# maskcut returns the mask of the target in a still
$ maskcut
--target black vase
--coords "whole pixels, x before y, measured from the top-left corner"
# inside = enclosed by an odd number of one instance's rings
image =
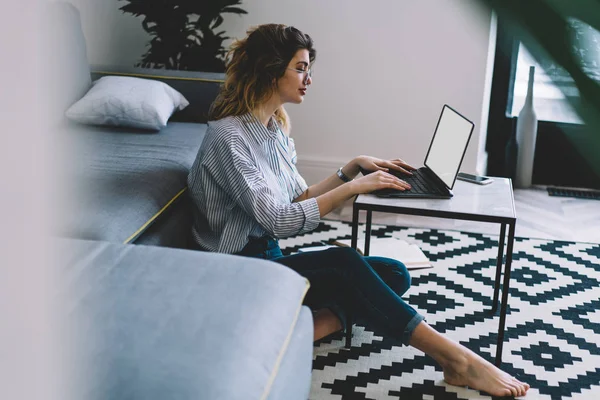
[[[505,147],[505,164],[504,162],[505,170],[505,176],[513,180],[515,179],[516,174],[516,170],[518,150],[518,146],[516,138],[516,122],[517,118],[515,116],[512,122],[512,127],[509,138]]]

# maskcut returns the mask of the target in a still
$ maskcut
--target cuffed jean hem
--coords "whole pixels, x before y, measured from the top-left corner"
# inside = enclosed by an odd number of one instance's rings
[[[409,322],[406,327],[402,335],[401,339],[402,343],[408,346],[413,333],[418,324],[419,324],[425,320],[424,316],[421,315],[417,313]]]

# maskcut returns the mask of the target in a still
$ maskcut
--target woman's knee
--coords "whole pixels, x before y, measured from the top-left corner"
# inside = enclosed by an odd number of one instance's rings
[[[411,277],[409,271],[403,263],[397,260],[383,257],[365,257],[365,259],[392,290],[399,295],[403,294],[410,288],[411,282]]]
[[[391,268],[395,271],[395,278],[396,276],[395,282],[396,288],[392,288],[400,295],[403,294],[410,288],[411,284],[411,276],[406,266],[401,262],[396,260],[392,260],[394,261]]]
[[[396,264],[396,266],[399,276],[401,276],[404,283],[405,288],[404,291],[405,292],[410,288],[412,280],[410,273],[408,269],[402,262],[395,260]]]

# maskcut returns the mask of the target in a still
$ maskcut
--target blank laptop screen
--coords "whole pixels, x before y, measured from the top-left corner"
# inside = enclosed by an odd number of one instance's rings
[[[466,149],[474,124],[447,106],[444,107],[424,164],[431,170],[450,188],[452,188]]]

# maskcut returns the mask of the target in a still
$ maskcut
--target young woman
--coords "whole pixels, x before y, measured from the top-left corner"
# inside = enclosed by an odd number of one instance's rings
[[[277,239],[311,231],[317,227],[321,218],[353,196],[384,188],[403,190],[411,188],[407,183],[386,171],[393,170],[408,174],[414,168],[399,159],[385,160],[367,156],[358,156],[322,182],[309,187],[297,171],[294,143],[290,136],[290,120],[283,106],[287,103],[301,104],[312,81],[312,66],[316,55],[311,38],[294,28],[268,23],[249,30],[247,38],[233,43],[226,72],[226,80],[210,112],[207,133],[188,178],[188,184],[194,204],[193,238],[198,249],[269,259],[288,266],[307,278],[311,285],[304,302],[314,310],[315,340],[345,328],[344,315],[348,312],[365,317],[379,330],[423,351],[435,359],[443,367],[445,380],[450,384],[471,387],[499,396],[507,395],[520,396],[525,394],[529,386],[508,375],[463,346],[450,340],[430,327],[419,313],[400,298],[410,286],[410,277],[404,265],[398,261],[379,257],[363,257],[351,249],[334,249],[288,256],[282,256]],[[360,168],[377,172],[357,178]]]

